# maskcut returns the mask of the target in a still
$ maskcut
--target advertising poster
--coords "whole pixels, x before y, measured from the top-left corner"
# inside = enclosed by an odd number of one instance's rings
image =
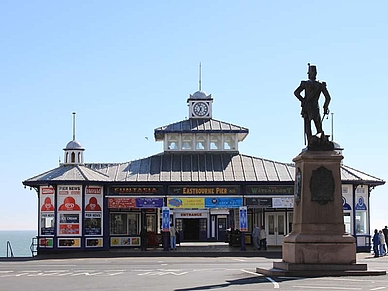
[[[40,189],[40,208],[41,212],[53,212],[54,210],[54,202],[55,192],[54,188],[45,186],[41,186]]]
[[[108,198],[108,208],[124,209],[135,208],[136,208],[136,198],[128,198],[122,197],[124,198]]]
[[[84,228],[85,226],[85,235],[101,235],[102,233],[102,214],[100,213],[85,213]]]
[[[85,191],[85,211],[102,211],[102,205],[103,201],[102,196],[102,187],[90,186],[88,186]]]
[[[243,203],[242,198],[236,198],[218,197],[216,198],[205,198],[205,208],[239,208]]]
[[[45,235],[54,235],[54,213],[41,213],[40,228],[40,235],[44,236]]]
[[[85,235],[102,235],[102,221],[103,195],[103,191],[102,187],[96,186],[87,186],[85,190],[85,217],[84,219]],[[102,240],[101,243],[102,245]]]
[[[59,226],[59,235],[79,235],[80,233],[80,226],[77,222],[77,224],[65,224],[61,223]]]
[[[58,185],[58,195],[57,197],[58,201],[57,205],[58,209],[58,225],[57,229],[58,235],[73,236],[80,236],[82,233],[81,229],[82,225],[81,215],[82,205],[82,187],[75,185]]]
[[[80,238],[59,238],[58,241],[58,247],[80,247]]]
[[[86,238],[86,247],[102,247],[103,245],[103,239],[101,238]]]
[[[111,237],[111,246],[140,246],[140,237]]]
[[[136,198],[136,207],[139,208],[162,208],[163,206],[163,198]]]
[[[82,203],[81,198],[81,186],[65,186],[61,185],[63,186],[58,186],[58,211],[81,211],[81,207]]]
[[[54,208],[55,191],[53,187],[49,186],[41,186],[40,189],[40,223],[39,227],[40,231],[40,235],[44,236],[47,235],[54,235],[54,214],[55,206]]]
[[[53,238],[40,238],[39,241],[39,247],[42,248],[52,248],[53,246]]]
[[[294,198],[292,197],[279,197],[275,198],[272,198],[273,209],[274,208],[293,208],[294,206]]]
[[[168,198],[167,201],[167,206],[170,208],[197,208],[201,209],[205,208],[205,198]]]

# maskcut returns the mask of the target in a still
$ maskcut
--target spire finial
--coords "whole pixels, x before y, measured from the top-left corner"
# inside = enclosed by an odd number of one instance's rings
[[[201,61],[199,64],[199,91],[201,91]]]
[[[76,112],[71,113],[73,114],[73,141],[77,140],[76,139],[76,120],[75,115],[76,117]]]

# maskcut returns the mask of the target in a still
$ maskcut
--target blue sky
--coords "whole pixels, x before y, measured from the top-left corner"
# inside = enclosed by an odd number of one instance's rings
[[[21,181],[58,166],[59,157],[63,162],[63,149],[72,138],[72,111],[77,112],[77,138],[85,148],[85,162],[125,162],[162,152],[162,143],[154,142],[153,131],[157,127],[182,120],[188,115],[187,96],[198,90],[198,64],[202,61],[202,89],[214,97],[213,118],[249,128],[251,134],[239,145],[240,153],[288,163],[303,149],[303,121],[300,115],[300,105],[293,92],[300,82],[307,78],[307,63],[317,64],[318,79],[326,81],[332,98],[330,109],[334,114],[334,138],[344,149],[344,164],[386,180],[386,166],[388,162],[386,129],[388,122],[386,90],[387,76],[387,1],[337,1],[151,1],[5,1],[0,2],[0,44],[1,144],[1,180],[0,229],[37,229],[37,197],[35,191],[23,188]],[[388,223],[386,186],[379,186],[371,194],[372,228],[381,228]],[[325,132],[331,134],[331,119],[324,121]]]

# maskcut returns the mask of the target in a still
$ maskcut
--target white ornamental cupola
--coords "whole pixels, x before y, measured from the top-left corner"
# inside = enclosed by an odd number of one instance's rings
[[[82,147],[81,143],[76,140],[75,137],[75,117],[76,113],[74,112],[73,112],[73,140],[68,143],[64,149],[64,164],[67,165],[76,165],[83,164],[84,162],[83,153],[85,149]]]
[[[199,77],[199,91],[195,92],[194,94],[190,94],[188,100],[187,98],[187,102],[189,107],[189,118],[192,119],[211,119],[212,117],[212,106],[213,100],[210,93],[208,96],[207,93],[201,90],[201,64],[200,62]]]

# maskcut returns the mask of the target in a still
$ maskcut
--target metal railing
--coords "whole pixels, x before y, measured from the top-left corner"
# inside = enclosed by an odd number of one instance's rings
[[[39,237],[33,237],[32,240],[30,247],[30,250],[33,257],[37,255],[38,238]]]
[[[14,257],[13,251],[10,241],[7,241],[7,257]]]

